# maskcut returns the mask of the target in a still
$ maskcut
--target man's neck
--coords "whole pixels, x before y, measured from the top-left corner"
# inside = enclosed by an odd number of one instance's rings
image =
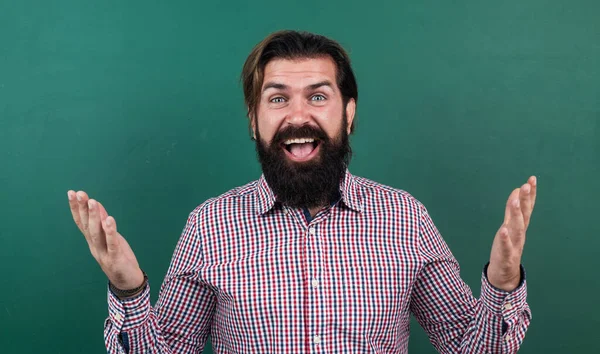
[[[318,206],[316,207],[308,208],[310,214],[312,218],[322,209],[323,209],[324,206]]]

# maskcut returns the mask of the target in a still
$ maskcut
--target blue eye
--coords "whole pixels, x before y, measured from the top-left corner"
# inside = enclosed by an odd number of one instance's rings
[[[272,99],[271,98],[270,102],[275,103],[282,103],[286,100],[282,97],[276,97]]]
[[[322,101],[326,100],[325,96],[321,95],[322,94],[318,94],[313,96],[312,95],[311,100],[316,101]]]

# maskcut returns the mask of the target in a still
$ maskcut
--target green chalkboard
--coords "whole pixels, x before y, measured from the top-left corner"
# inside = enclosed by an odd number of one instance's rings
[[[481,270],[489,255],[492,239],[502,219],[508,193],[531,175],[538,175],[539,196],[524,255],[533,320],[521,353],[599,353],[600,343],[596,337],[600,322],[599,238],[600,158],[600,4],[597,0],[444,1],[440,0],[372,1],[344,0],[288,2],[255,1],[150,1],[0,0],[0,352],[5,353],[103,353],[103,322],[107,315],[105,278],[71,219],[66,196],[67,189],[83,189],[104,203],[131,244],[151,281],[153,303],[188,213],[206,199],[259,177],[260,170],[248,132],[239,77],[242,64],[253,45],[272,31],[286,28],[313,31],[336,38],[350,51],[358,80],[360,95],[351,172],[408,191],[424,203],[460,263],[464,280],[479,294]],[[423,331],[413,323],[410,350],[414,353],[434,353]]]

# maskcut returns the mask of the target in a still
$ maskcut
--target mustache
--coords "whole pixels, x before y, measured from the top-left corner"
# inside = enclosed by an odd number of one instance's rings
[[[301,138],[312,138],[326,142],[328,142],[329,138],[327,134],[321,129],[317,127],[309,125],[304,125],[299,127],[290,125],[275,134],[272,140],[272,145],[278,145],[283,144],[283,142],[290,139]]]

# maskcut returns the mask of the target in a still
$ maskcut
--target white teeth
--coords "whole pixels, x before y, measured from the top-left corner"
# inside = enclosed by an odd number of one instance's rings
[[[314,142],[314,139],[310,138],[299,138],[295,139],[290,139],[285,141],[284,143],[285,145],[296,144],[310,143]]]

